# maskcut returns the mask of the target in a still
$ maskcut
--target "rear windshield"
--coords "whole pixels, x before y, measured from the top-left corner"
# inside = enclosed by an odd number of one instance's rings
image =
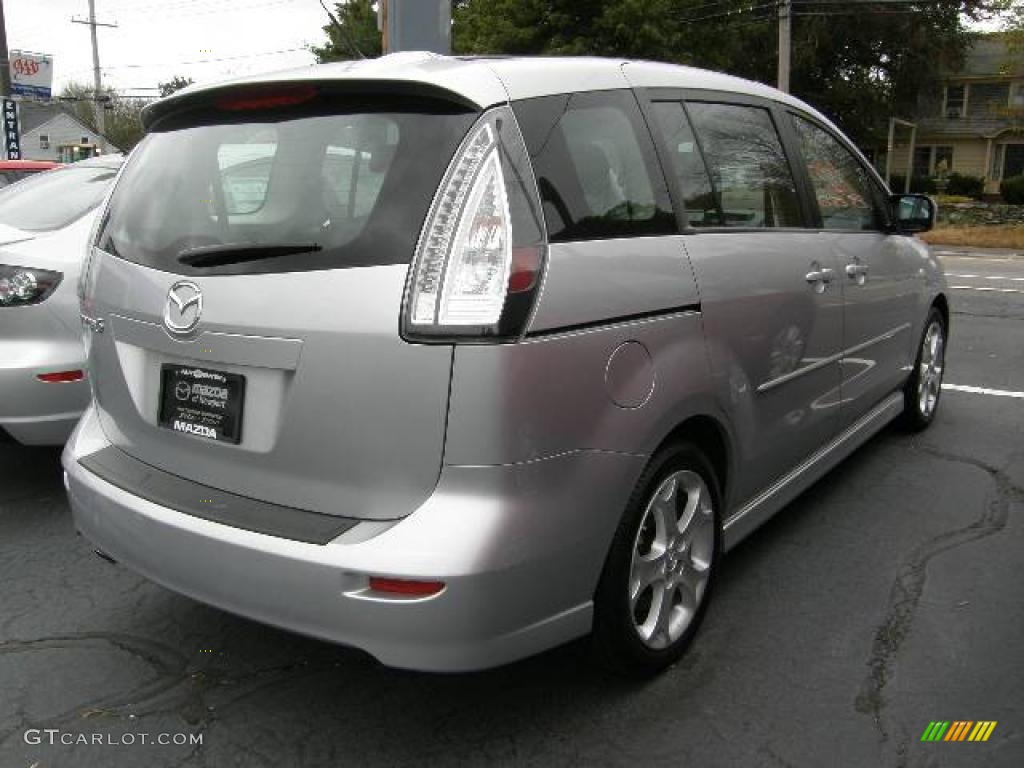
[[[142,141],[118,184],[99,234],[98,247],[115,256],[164,271],[199,275],[280,272],[407,263],[411,260],[422,223],[447,164],[475,118],[475,113],[444,103],[404,99],[340,101],[337,97],[327,106],[322,101],[307,110],[190,114],[186,124],[165,126]],[[198,251],[244,249],[248,246],[257,252],[235,262],[201,266],[182,263]],[[280,253],[259,249],[286,245]]]
[[[67,226],[81,217],[100,203],[117,173],[116,169],[97,167],[70,167],[60,170],[36,174],[19,182],[0,189],[0,224],[28,231],[51,231]]]

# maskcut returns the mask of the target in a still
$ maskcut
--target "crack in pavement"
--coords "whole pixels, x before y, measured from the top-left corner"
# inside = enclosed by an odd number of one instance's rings
[[[226,674],[208,670],[192,668],[186,655],[171,647],[156,641],[126,634],[98,632],[51,636],[27,640],[0,641],[0,656],[55,650],[73,650],[104,643],[142,660],[155,670],[156,675],[128,691],[79,702],[67,710],[35,720],[25,717],[23,712],[15,712],[17,721],[7,732],[0,732],[0,746],[32,727],[61,728],[85,718],[107,716],[141,721],[144,717],[167,714],[177,715],[197,733],[206,733],[237,703],[279,685],[299,681],[309,676],[320,675],[333,663],[329,660],[312,664],[305,658],[284,664],[258,668],[240,675]],[[205,738],[177,762],[179,766],[190,765],[202,757]],[[207,689],[225,693],[228,698],[215,708],[207,705]]]
[[[926,581],[926,568],[931,558],[949,550],[1002,531],[1008,522],[1011,498],[1024,500],[1024,489],[1014,485],[1002,470],[971,458],[960,456],[913,443],[909,449],[945,461],[969,465],[985,471],[994,480],[994,493],[987,494],[981,515],[968,525],[939,533],[913,549],[902,563],[891,588],[883,620],[877,628],[867,664],[869,672],[855,700],[855,710],[872,716],[884,745],[891,735],[882,715],[886,704],[883,692],[892,675],[892,668],[903,642],[909,634]],[[896,748],[896,766],[906,766],[908,746],[906,734],[902,734]]]
[[[119,633],[81,633],[24,640],[0,641],[0,656],[48,650],[66,650],[90,644],[105,643],[141,660],[156,670],[156,677],[124,694],[104,696],[78,704],[43,721],[47,726],[52,727],[72,722],[86,713],[115,713],[133,699],[150,699],[179,684],[187,667],[187,658],[170,647],[147,639]],[[23,712],[18,712],[19,722],[10,730],[0,733],[0,744],[6,743],[11,737],[39,724],[25,718]]]

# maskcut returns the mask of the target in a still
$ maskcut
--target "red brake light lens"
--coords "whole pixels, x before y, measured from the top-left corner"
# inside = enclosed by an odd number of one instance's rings
[[[66,371],[42,374],[37,375],[37,380],[47,383],[68,383],[82,380],[85,376],[84,371],[80,370],[71,370]]]
[[[519,293],[531,290],[535,284],[540,270],[542,254],[540,248],[532,246],[528,247],[512,247],[512,261],[508,283],[508,293]]]
[[[370,577],[370,589],[374,591],[406,596],[424,597],[440,593],[444,588],[444,582],[436,581],[422,581],[375,577]]]
[[[220,97],[216,102],[216,108],[226,111],[238,111],[257,110],[296,105],[312,100],[317,94],[317,89],[311,85],[299,85],[295,86],[277,86],[270,88],[251,89],[239,91]]]

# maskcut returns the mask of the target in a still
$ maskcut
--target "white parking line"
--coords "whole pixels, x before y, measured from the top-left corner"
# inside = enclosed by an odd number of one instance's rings
[[[998,276],[988,275],[953,273],[946,273],[948,277],[953,277],[965,279],[982,279],[998,281],[1005,281],[1024,282],[1024,277]]]
[[[933,254],[940,256],[947,260],[952,260],[972,262],[995,262],[1004,263],[1021,261],[1020,257],[988,257],[966,256],[959,252],[933,251]]]
[[[963,385],[944,383],[941,389],[946,390],[975,394],[1024,399],[1024,392],[995,389]]]
[[[969,290],[987,292],[1014,293],[1024,293],[1024,289],[1003,288],[995,287],[984,287],[960,285],[954,285],[949,288],[955,290]]]

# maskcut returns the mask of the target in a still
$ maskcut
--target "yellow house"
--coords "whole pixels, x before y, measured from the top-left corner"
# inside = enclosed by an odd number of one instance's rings
[[[912,161],[913,175],[934,177],[946,172],[985,178],[985,194],[998,194],[1001,179],[1024,174],[1024,51],[1010,51],[1005,33],[979,36],[967,53],[963,65],[958,71],[941,74],[936,87],[922,93],[917,114],[908,119],[916,126]],[[892,173],[903,175],[908,164],[910,148],[908,127],[901,126],[893,150]]]

